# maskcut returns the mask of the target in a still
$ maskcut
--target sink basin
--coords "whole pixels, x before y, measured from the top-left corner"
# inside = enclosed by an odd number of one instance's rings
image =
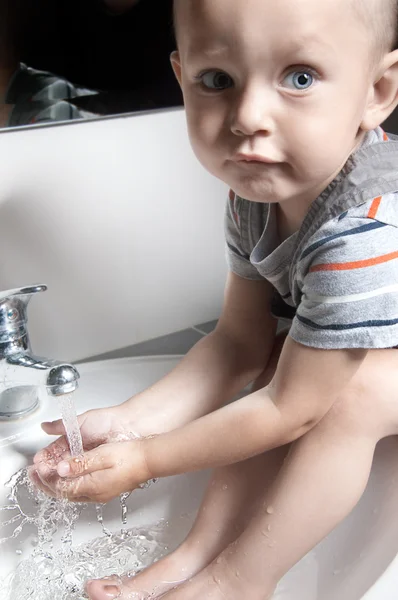
[[[396,600],[398,585],[398,507],[398,437],[382,440],[378,445],[371,477],[366,491],[359,504],[341,525],[288,573],[278,587],[274,600]],[[119,359],[81,364],[79,368],[81,376],[79,388],[74,394],[77,412],[81,413],[91,408],[118,404],[156,381],[172,369],[182,357],[176,356]],[[124,527],[128,529],[153,524],[162,519],[177,524],[169,545],[170,549],[181,541],[188,531],[200,502],[209,476],[209,471],[166,478],[145,489],[134,492],[128,500],[128,521]],[[59,418],[59,408],[56,399],[44,396],[39,409],[32,415],[15,423],[0,423],[0,507],[9,504],[7,497],[9,490],[3,485],[15,472],[30,463],[35,452],[48,443],[49,439],[40,428],[41,421]],[[28,525],[18,537],[0,545],[0,582],[31,554],[35,533]],[[101,527],[96,518],[96,508],[91,505],[84,509],[77,523],[73,536],[74,546],[103,535]],[[109,503],[103,510],[105,527],[113,531],[121,531],[121,505],[118,499]],[[10,519],[9,511],[0,512],[0,519]],[[21,600],[13,594],[12,600]],[[5,534],[0,528],[0,538]],[[42,600],[35,595],[35,600]]]

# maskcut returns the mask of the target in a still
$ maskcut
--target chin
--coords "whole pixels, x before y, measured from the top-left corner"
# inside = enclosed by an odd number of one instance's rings
[[[281,201],[280,195],[277,190],[274,183],[270,182],[259,182],[252,179],[236,182],[230,186],[239,196],[253,202],[263,203],[267,202],[274,203]]]

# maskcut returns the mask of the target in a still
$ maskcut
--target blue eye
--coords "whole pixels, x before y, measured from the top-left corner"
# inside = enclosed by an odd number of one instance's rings
[[[227,73],[220,71],[212,70],[214,71],[209,71],[201,75],[199,78],[202,83],[205,87],[209,89],[222,90],[232,87],[233,81],[231,77]]]
[[[297,71],[288,75],[285,80],[286,81],[290,82],[293,87],[298,90],[304,90],[308,89],[313,85],[315,78],[310,72],[306,71]]]

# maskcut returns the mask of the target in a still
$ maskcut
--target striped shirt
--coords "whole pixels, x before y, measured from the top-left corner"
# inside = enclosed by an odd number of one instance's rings
[[[290,334],[296,341],[308,346],[327,349],[352,348],[386,348],[398,346],[398,137],[385,133],[380,127],[368,134],[362,145],[349,159],[337,177],[311,205],[299,231],[280,244],[278,238],[275,204],[250,202],[231,192],[227,205],[225,226],[227,257],[230,269],[243,278],[268,281],[275,287],[274,315],[293,318]]]

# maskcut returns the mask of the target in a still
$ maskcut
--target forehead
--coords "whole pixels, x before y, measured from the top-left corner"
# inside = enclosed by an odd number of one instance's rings
[[[352,38],[359,34],[364,38],[364,28],[360,24],[350,0],[176,0],[175,8],[177,32],[180,50],[182,46],[188,53],[203,52],[216,53],[232,46],[240,50],[244,47],[258,48],[270,45],[283,45],[317,51],[323,49],[330,49],[346,36]]]

